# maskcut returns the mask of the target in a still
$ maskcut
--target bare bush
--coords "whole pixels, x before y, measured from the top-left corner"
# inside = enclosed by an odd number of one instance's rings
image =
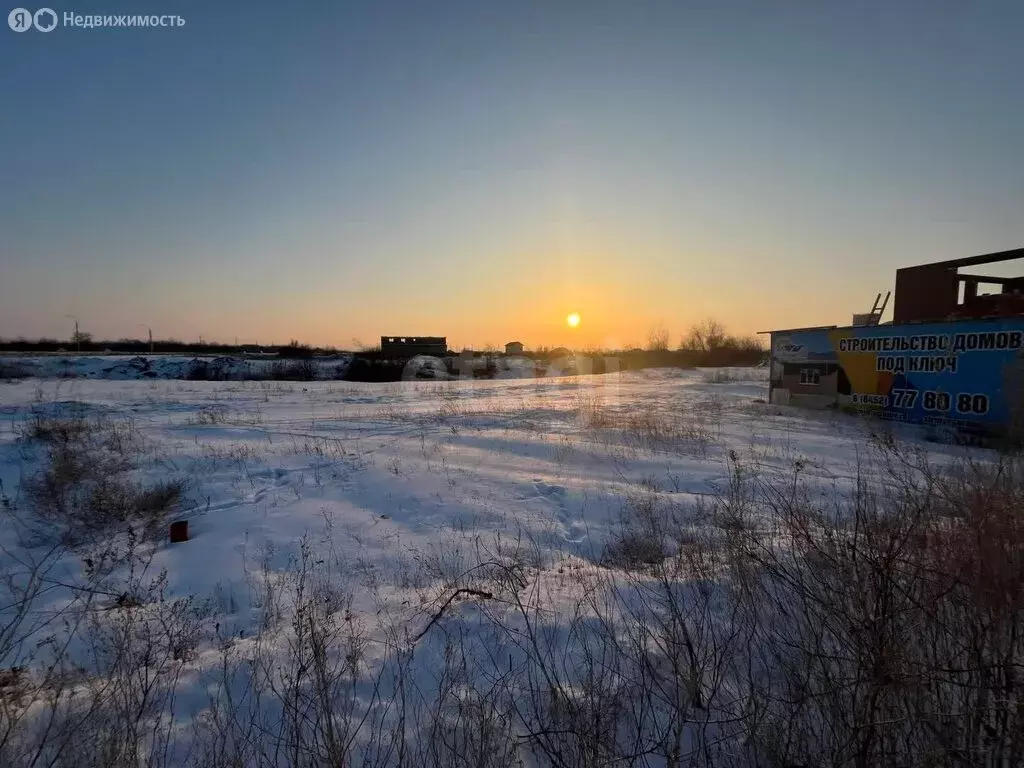
[[[807,495],[768,487],[764,496],[780,527],[772,538],[744,533],[743,556],[756,566],[747,585],[752,594],[747,606],[755,632],[751,650],[761,673],[751,683],[751,694],[761,702],[771,728],[762,734],[761,748],[788,764],[847,765],[1012,765],[1024,754],[1021,697],[1014,681],[1024,655],[1020,626],[1024,616],[1024,529],[1019,516],[1024,477],[1018,460],[1005,460],[993,467],[967,463],[941,474],[894,449],[885,459],[887,483],[880,489],[859,481],[851,500],[837,509],[822,508]]]
[[[1014,459],[987,466],[968,462],[940,472],[892,445],[878,460],[882,484],[862,482],[830,503],[803,482],[799,464],[789,480],[750,472],[733,457],[729,483],[709,502],[690,509],[659,502],[652,493],[628,503],[623,528],[605,552],[623,553],[599,584],[580,582],[581,599],[559,609],[557,618],[544,616],[540,584],[515,600],[519,615],[497,620],[524,660],[510,663],[509,701],[536,756],[549,765],[646,764],[749,765],[1016,765],[1024,752],[1021,697],[1015,677],[1024,659],[1020,622],[1024,617],[1024,526],[1020,519],[1024,473]],[[623,700],[619,691],[627,679],[631,696]]]
[[[724,325],[715,319],[708,319],[700,323],[693,325],[688,333],[682,340],[680,345],[682,349],[699,352],[709,352],[722,347],[728,337]]]
[[[469,655],[465,639],[461,636],[446,640],[436,688],[428,694],[434,698],[425,715],[425,721],[416,738],[415,752],[422,754],[418,764],[438,767],[459,766],[466,768],[503,768],[521,765],[514,721],[506,705],[500,685],[482,685],[474,673],[480,671],[481,659]]]
[[[652,351],[667,351],[669,348],[670,333],[663,323],[659,323],[652,327],[648,333],[647,342],[647,350]]]

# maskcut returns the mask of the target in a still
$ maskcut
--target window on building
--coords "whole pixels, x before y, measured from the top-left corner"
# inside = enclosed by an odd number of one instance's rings
[[[816,369],[801,369],[800,376],[800,384],[805,385],[820,385],[820,370]]]

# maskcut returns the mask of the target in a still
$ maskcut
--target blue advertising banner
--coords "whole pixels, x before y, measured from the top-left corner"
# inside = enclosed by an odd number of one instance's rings
[[[771,382],[773,402],[818,403],[829,401],[876,412],[883,418],[907,422],[944,425],[985,433],[998,433],[1015,426],[1022,403],[1022,383],[1024,379],[1024,317],[998,319],[784,331],[773,332]]]

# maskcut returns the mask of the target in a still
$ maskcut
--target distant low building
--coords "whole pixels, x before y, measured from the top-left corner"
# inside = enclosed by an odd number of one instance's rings
[[[505,354],[508,355],[522,354],[524,350],[524,346],[522,342],[514,341],[505,344]]]
[[[447,355],[447,342],[445,337],[409,336],[404,337],[396,336],[381,336],[381,351],[384,356],[398,359],[414,357],[420,355],[443,357]]]

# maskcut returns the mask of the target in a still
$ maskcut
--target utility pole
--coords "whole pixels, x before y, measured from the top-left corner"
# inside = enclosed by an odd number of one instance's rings
[[[144,324],[139,324],[143,327],[147,329],[148,333],[149,347],[150,355],[153,355],[154,351],[154,347],[153,340],[152,331],[150,327]]]
[[[65,317],[73,319],[75,324],[74,339],[77,345],[77,352],[80,353],[81,351],[81,338],[79,332],[79,321],[77,317],[70,314],[66,314]]]

